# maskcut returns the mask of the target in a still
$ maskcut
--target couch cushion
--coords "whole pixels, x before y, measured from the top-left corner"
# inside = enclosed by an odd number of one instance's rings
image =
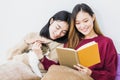
[[[81,73],[73,69],[63,66],[56,65],[52,65],[48,70],[48,72],[44,75],[46,76],[42,76],[44,77],[40,80],[93,80],[90,76],[86,75],[83,73]]]
[[[116,79],[114,80],[120,80],[120,54],[118,54],[118,63],[117,70]]]
[[[0,80],[40,80],[40,78],[32,72],[30,68],[23,63],[15,61],[8,61],[7,63],[0,65]]]

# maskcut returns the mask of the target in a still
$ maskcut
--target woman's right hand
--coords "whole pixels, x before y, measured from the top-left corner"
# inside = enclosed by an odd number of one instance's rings
[[[73,66],[75,67],[73,68],[75,68],[80,72],[82,72],[88,75],[91,75],[92,74],[92,70],[91,70],[88,68],[82,65],[78,64]]]

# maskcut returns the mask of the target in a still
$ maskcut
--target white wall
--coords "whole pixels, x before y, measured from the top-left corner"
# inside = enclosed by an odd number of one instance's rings
[[[119,8],[120,6],[118,0],[0,0],[0,38],[0,53],[3,53],[11,47],[20,41],[25,34],[31,32],[31,31],[35,31],[39,32],[40,30],[49,18],[55,13],[60,10],[67,10],[71,12],[74,6],[78,3],[84,2],[88,4],[93,8],[101,27],[100,27],[105,34],[106,35],[112,38],[114,42],[118,52],[120,52],[120,38],[118,34],[120,34],[119,29],[120,10]]]

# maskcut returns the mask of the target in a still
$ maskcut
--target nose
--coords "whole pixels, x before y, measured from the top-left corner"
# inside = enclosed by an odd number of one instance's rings
[[[85,26],[85,24],[81,23],[80,26],[82,28],[86,27]]]

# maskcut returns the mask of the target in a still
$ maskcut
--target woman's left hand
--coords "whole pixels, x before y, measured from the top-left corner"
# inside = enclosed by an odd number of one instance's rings
[[[32,46],[32,50],[37,54],[42,54],[42,50],[41,49],[42,45],[41,42],[35,41],[37,42],[34,42]]]
[[[82,65],[78,64],[73,66],[79,71],[84,73],[88,75],[91,75],[92,73],[92,71],[88,68]]]

